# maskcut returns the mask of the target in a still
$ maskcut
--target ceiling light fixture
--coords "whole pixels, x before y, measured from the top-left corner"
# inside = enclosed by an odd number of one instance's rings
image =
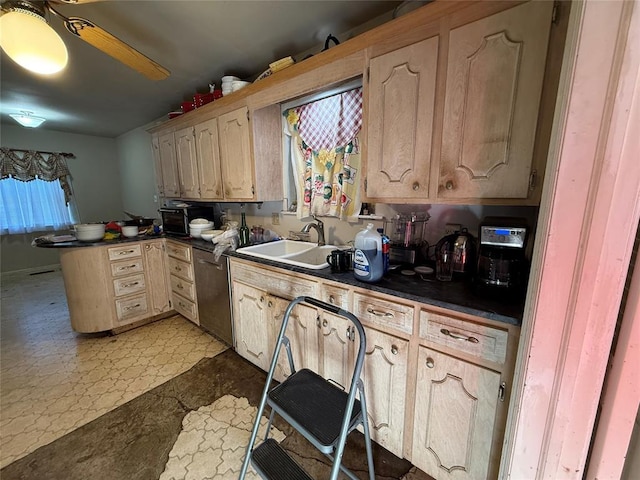
[[[32,128],[36,128],[40,126],[47,119],[37,116],[33,116],[33,112],[26,111],[22,111],[18,114],[19,113],[10,114],[10,116],[20,124],[25,127]]]
[[[68,55],[65,44],[59,36],[47,22],[45,16],[44,5],[18,0],[8,7],[6,12],[0,18],[0,46],[9,57],[21,66],[36,73],[45,75],[57,73],[67,65]]]

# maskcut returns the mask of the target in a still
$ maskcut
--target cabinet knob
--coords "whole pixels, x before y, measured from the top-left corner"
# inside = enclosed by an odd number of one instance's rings
[[[419,190],[420,186],[421,185],[417,182],[414,182],[412,186],[412,189],[415,191]]]
[[[453,188],[453,182],[451,181],[447,181],[445,185],[445,188],[448,190],[452,190]]]
[[[218,196],[220,195],[220,191],[218,190],[216,190],[215,195]]]
[[[335,297],[332,295],[330,295],[329,298],[329,303],[334,304],[335,304]]]
[[[319,329],[321,325],[320,322],[320,318],[318,315],[316,318],[316,324]]]
[[[323,327],[327,327],[328,323],[329,322],[325,319],[323,319],[322,325]]]
[[[268,303],[268,307],[270,308],[274,305],[273,304],[270,300]]]
[[[430,357],[429,356],[426,360],[426,366],[429,368],[434,368],[435,364],[434,359]]]
[[[259,301],[262,303],[264,303],[264,298],[265,297],[261,296]]]
[[[397,355],[398,353],[398,347],[396,345],[392,345],[391,349],[391,353],[394,355]]]

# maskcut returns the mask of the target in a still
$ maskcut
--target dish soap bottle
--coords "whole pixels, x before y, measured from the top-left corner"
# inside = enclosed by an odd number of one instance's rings
[[[239,238],[240,247],[244,247],[249,245],[250,241],[250,234],[249,229],[246,223],[246,219],[245,212],[241,212],[241,225],[238,232]]]
[[[354,275],[356,279],[371,283],[379,281],[382,277],[384,272],[384,263],[382,251],[382,238],[374,229],[374,225],[370,222],[366,228],[358,233],[355,238],[354,245],[355,249],[354,256]]]

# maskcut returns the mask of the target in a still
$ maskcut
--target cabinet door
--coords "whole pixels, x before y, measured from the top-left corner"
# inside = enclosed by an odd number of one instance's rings
[[[399,457],[403,457],[403,442],[407,369],[409,342],[385,333],[370,329],[365,329],[366,339],[366,349],[365,362],[362,377],[364,382],[371,435],[374,440]],[[357,352],[358,341],[356,333],[355,347]]]
[[[291,313],[287,327],[286,334],[290,341],[292,356],[296,370],[307,368],[318,373],[318,339],[317,312],[314,308],[298,304]],[[277,297],[269,296],[269,312],[271,332],[270,351],[273,351],[280,331],[285,311],[291,301]],[[278,360],[274,377],[278,381],[282,381],[291,375],[286,349],[282,348],[278,355]]]
[[[412,463],[436,479],[486,479],[488,471],[500,381],[498,373],[424,347],[419,348],[413,440]]]
[[[143,242],[143,250],[148,289],[148,294],[150,301],[150,313],[153,315],[161,314],[170,310],[169,291],[167,277],[167,271],[165,263],[165,256],[164,245],[162,240]]]
[[[159,154],[162,173],[164,195],[168,197],[180,197],[180,191],[178,179],[178,173],[176,157],[176,152],[174,142],[174,136],[173,131],[159,136],[158,141]]]
[[[159,138],[158,134],[152,134],[152,152],[154,164],[154,170],[156,182],[156,190],[160,196],[165,196],[162,172],[162,167],[160,153],[160,147]]]
[[[199,182],[196,147],[193,127],[187,127],[187,128],[176,131],[175,136],[177,161],[179,173],[181,196],[183,198],[200,198],[199,187]]]
[[[240,355],[266,371],[269,367],[272,354],[269,343],[268,326],[268,315],[267,294],[263,291],[238,282],[233,281],[233,317],[235,332],[236,351]]]
[[[320,319],[321,325],[319,339],[320,358],[319,373],[325,378],[333,381],[345,388],[346,391],[349,388],[354,367],[353,350],[354,343],[350,338],[348,330],[353,324],[343,317],[336,316],[323,311],[320,315]]]
[[[253,164],[250,140],[248,109],[245,107],[217,117],[218,121],[220,148],[220,159],[224,190],[224,196],[226,200],[254,200]]]
[[[368,122],[366,172],[367,178],[366,195],[370,198],[401,199],[416,199],[429,197],[429,177],[431,161],[432,135],[438,49],[438,37],[434,37],[372,59],[370,65],[368,102],[369,110],[367,116]]]
[[[215,200],[222,199],[222,184],[219,155],[217,119],[214,118],[199,124],[195,126],[195,135],[198,171],[199,175],[199,190],[201,199],[208,199]]]
[[[454,29],[450,33],[441,160],[438,199],[484,198],[528,198],[532,169],[533,151],[543,79],[553,2],[530,2]]]

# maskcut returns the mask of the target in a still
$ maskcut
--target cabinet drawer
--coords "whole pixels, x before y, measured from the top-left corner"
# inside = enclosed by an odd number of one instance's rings
[[[507,331],[484,325],[473,323],[423,310],[420,314],[420,337],[438,344],[458,350],[480,358],[499,363],[505,363],[508,339]]]
[[[263,290],[276,296],[287,299],[292,299],[303,295],[314,296],[315,292],[315,282],[285,274],[281,274],[261,268],[257,263],[253,268],[243,265],[236,264],[232,262],[231,267],[231,274],[233,279]]]
[[[190,300],[195,302],[196,299],[195,294],[195,287],[194,283],[183,279],[172,274],[171,276],[170,274],[171,291],[180,295]]]
[[[118,320],[125,320],[144,315],[148,313],[148,304],[146,295],[140,295],[136,296],[115,300],[116,311]]]
[[[392,327],[406,333],[411,334],[413,329],[413,321],[414,307],[397,303],[366,295],[354,293],[354,313],[360,320],[384,327]]]
[[[320,299],[323,301],[332,305],[335,305],[346,310],[350,310],[349,301],[349,290],[341,287],[326,285],[322,285],[320,293]]]
[[[112,276],[116,277],[119,276],[135,273],[142,272],[144,268],[143,265],[142,258],[134,258],[128,261],[114,262],[110,264]]]
[[[199,324],[197,317],[197,307],[195,303],[187,299],[182,297],[174,292],[172,295],[173,304],[173,308],[186,318],[197,324]]]
[[[170,257],[172,257],[183,260],[187,262],[191,262],[192,258],[191,252],[191,248],[189,245],[185,245],[172,242],[167,242],[167,252]]]
[[[113,280],[115,296],[123,296],[132,294],[144,291],[146,287],[144,274],[136,275]]]
[[[184,279],[192,282],[194,281],[194,277],[192,265],[183,261],[179,260],[175,258],[169,257],[168,260],[168,264],[170,273]]]
[[[113,261],[125,259],[135,257],[141,257],[141,248],[139,243],[137,244],[128,244],[124,246],[107,248],[109,260]]]

